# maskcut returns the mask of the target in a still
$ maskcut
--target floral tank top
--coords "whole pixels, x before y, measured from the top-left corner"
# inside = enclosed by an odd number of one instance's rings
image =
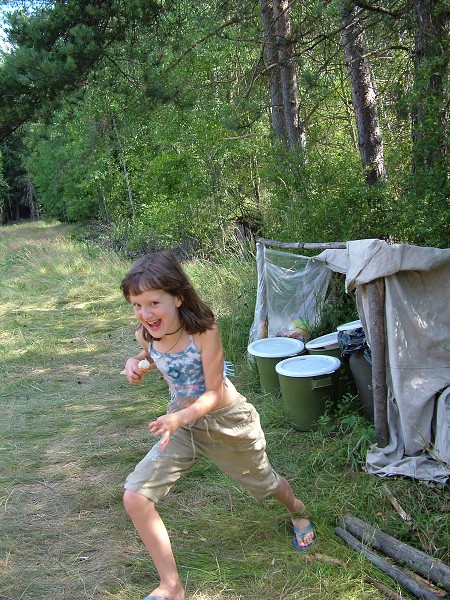
[[[196,399],[206,391],[205,381],[200,350],[196,346],[192,336],[189,336],[189,344],[185,350],[179,352],[167,354],[158,351],[152,346],[150,346],[150,356],[168,384],[171,394],[172,401],[182,404]]]

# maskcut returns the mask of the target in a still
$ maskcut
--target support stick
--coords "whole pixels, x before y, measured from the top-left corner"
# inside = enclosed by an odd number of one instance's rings
[[[369,319],[370,345],[372,357],[372,383],[374,403],[374,420],[377,442],[378,447],[383,448],[387,446],[389,442],[387,407],[387,388],[386,379],[385,344],[384,301],[385,296],[384,279],[381,278],[367,284],[367,289],[369,308]]]

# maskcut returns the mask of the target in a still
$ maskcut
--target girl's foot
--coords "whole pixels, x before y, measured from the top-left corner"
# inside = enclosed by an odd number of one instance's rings
[[[305,551],[309,549],[313,544],[316,538],[314,530],[314,524],[307,518],[300,519],[292,519],[294,527],[294,537],[293,542],[294,548],[300,551]]]
[[[161,585],[151,592],[146,598],[154,598],[160,600],[185,600],[184,590],[181,584],[174,589],[170,589]]]
[[[300,551],[307,550],[314,542],[316,538],[314,530],[314,525],[308,517],[307,511],[304,504],[298,500],[296,502],[296,508],[295,512],[291,513],[291,518],[294,528],[294,535],[293,544],[296,549]]]

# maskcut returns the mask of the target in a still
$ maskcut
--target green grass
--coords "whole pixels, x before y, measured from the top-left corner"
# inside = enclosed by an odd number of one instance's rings
[[[130,386],[120,372],[127,357],[136,350],[131,307],[122,298],[118,284],[131,263],[116,255],[70,239],[70,226],[38,222],[2,227],[0,233],[0,376],[1,412],[0,469],[0,598],[17,600],[140,599],[156,584],[155,570],[122,507],[122,482],[152,442],[146,423],[165,410],[168,390],[157,374],[151,374],[142,386]],[[314,552],[303,556],[292,550],[290,525],[283,508],[271,500],[259,505],[206,460],[197,466],[175,486],[160,508],[172,538],[174,549],[189,600],[381,599],[384,595],[364,581],[368,575],[401,592],[391,580],[341,542],[333,532],[342,514],[351,514],[449,563],[450,539],[448,487],[398,477],[386,481],[364,474],[364,455],[373,432],[358,416],[325,418],[319,431],[303,433],[293,430],[285,416],[280,398],[260,392],[257,375],[246,359],[247,336],[252,321],[255,290],[254,262],[226,255],[219,265],[197,260],[185,265],[190,275],[219,317],[227,358],[236,361],[236,385],[258,409],[266,432],[269,454],[276,469],[287,478],[310,509],[319,533]],[[411,532],[382,492],[386,483],[406,512],[413,517],[418,532]]]

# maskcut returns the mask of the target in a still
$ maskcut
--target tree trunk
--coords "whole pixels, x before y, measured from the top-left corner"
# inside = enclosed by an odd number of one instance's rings
[[[445,89],[445,81],[448,70],[449,57],[448,42],[446,38],[446,28],[449,12],[445,8],[445,3],[435,0],[415,0],[417,18],[415,48],[415,105],[413,109],[413,152],[415,169],[423,167],[428,168],[433,167],[439,158],[444,156],[449,152],[446,143],[447,137],[448,117],[446,109],[448,105]]]
[[[38,220],[40,215],[39,208],[36,191],[32,182],[30,174],[27,171],[26,176],[26,180],[24,196],[24,204],[30,208],[30,215],[33,220]]]
[[[106,198],[102,187],[100,187],[100,193],[105,213],[105,221],[108,226],[109,224],[110,226],[111,222],[108,210]]]
[[[136,217],[134,201],[130,184],[129,179],[127,166],[124,149],[120,138],[116,123],[114,116],[113,115],[112,120],[113,124],[117,139],[117,140],[121,155],[122,164],[127,191],[129,201],[132,213],[132,220],[133,224],[136,224]]]
[[[291,26],[289,16],[289,4],[288,0],[274,0],[273,5],[273,12],[275,23],[275,30],[280,68],[281,85],[283,100],[284,116],[290,149],[298,148],[303,151],[306,145],[306,140],[305,127],[299,116],[298,92],[296,71],[292,53]]]
[[[260,10],[263,28],[264,43],[265,49],[265,64],[269,77],[270,112],[273,131],[276,137],[285,144],[287,140],[287,134],[284,114],[283,99],[281,84],[280,70],[276,40],[273,30],[274,23],[272,3],[268,0],[260,0]]]
[[[358,135],[358,144],[367,183],[372,184],[385,180],[386,176],[383,147],[378,117],[377,102],[377,97],[374,83],[369,63],[365,56],[364,43],[364,31],[360,19],[360,9],[347,0],[340,0],[340,8],[343,28],[342,35],[344,46],[344,52],[351,89],[352,101],[355,113]]]

